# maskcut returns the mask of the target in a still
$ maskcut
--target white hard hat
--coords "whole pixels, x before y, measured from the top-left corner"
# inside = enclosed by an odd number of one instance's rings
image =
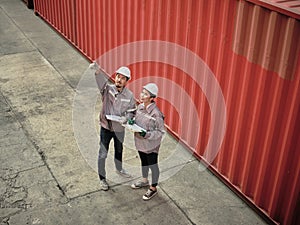
[[[131,77],[131,73],[129,68],[124,66],[120,67],[116,72],[117,74],[121,74],[128,78],[129,80]]]
[[[158,92],[158,86],[154,83],[148,83],[147,85],[143,86],[143,88],[150,92],[152,95],[157,96]]]

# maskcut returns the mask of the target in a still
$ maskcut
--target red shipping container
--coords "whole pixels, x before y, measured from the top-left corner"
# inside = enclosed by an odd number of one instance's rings
[[[86,0],[61,1],[57,0],[35,0],[35,11],[60,32],[91,60],[97,60],[106,71],[111,72],[119,65],[127,64],[132,69],[134,77],[130,87],[137,94],[143,82],[151,80],[159,84],[161,92],[158,104],[166,116],[166,122],[171,132],[195,153],[203,161],[210,164],[210,168],[240,195],[274,223],[296,224],[299,209],[300,171],[300,133],[297,126],[300,122],[300,59],[299,55],[300,47],[300,12],[297,5],[290,5],[292,1],[196,0]]]

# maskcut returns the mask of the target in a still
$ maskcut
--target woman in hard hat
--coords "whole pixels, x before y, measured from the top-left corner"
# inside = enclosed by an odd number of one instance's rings
[[[157,194],[157,187],[160,172],[158,165],[158,154],[163,134],[165,133],[164,126],[164,116],[157,106],[154,100],[158,93],[158,88],[156,84],[152,83],[148,83],[148,84],[144,86],[142,91],[140,95],[140,104],[137,109],[134,122],[139,126],[147,130],[134,134],[135,145],[138,151],[140,157],[142,169],[142,180],[135,183],[130,186],[135,189],[149,186],[148,175],[149,169],[151,169],[152,175],[151,184],[148,190],[143,196],[143,200],[149,200]]]

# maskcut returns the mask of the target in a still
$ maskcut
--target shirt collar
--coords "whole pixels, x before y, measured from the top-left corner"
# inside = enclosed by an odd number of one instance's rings
[[[121,95],[126,93],[126,89],[125,91],[126,87],[122,87],[124,88],[119,92],[116,86],[114,84],[113,88],[114,86],[114,89],[118,95]]]

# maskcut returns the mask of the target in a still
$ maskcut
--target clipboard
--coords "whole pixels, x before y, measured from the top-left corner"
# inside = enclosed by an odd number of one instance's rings
[[[127,123],[125,124],[122,123],[123,121],[122,122],[122,117],[114,115],[106,115],[107,120],[109,120],[121,123],[123,126],[132,132],[140,132],[145,131],[146,133],[146,130],[145,129],[141,127],[136,124],[131,125]]]
[[[106,119],[109,120],[117,122],[122,123],[122,118],[120,116],[112,115],[106,115]]]
[[[133,132],[140,132],[145,131],[146,133],[146,130],[145,129],[141,127],[136,124],[131,125],[127,123],[127,124],[122,125],[129,130]]]

